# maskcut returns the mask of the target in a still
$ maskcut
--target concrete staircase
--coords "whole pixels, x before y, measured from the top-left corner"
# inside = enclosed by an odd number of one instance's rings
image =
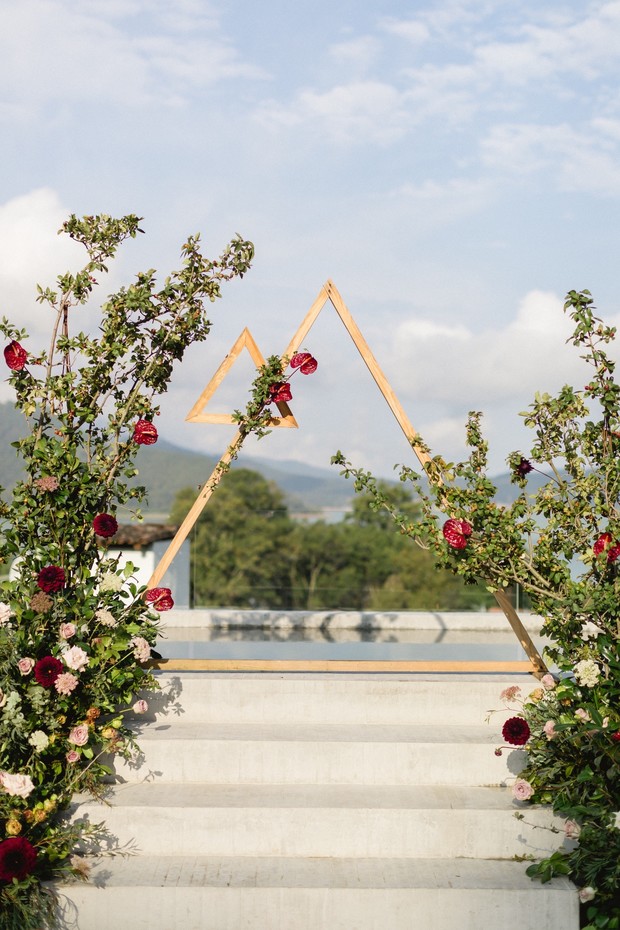
[[[162,695],[148,699],[157,712],[151,721],[136,721],[144,757],[138,769],[117,762],[110,809],[86,800],[75,813],[105,823],[121,842],[136,841],[137,855],[102,859],[88,885],[63,886],[65,926],[74,930],[250,930],[504,930],[578,930],[578,894],[566,880],[558,880],[543,886],[525,877],[525,864],[514,857],[539,856],[559,845],[548,811],[517,805],[508,789],[523,763],[520,750],[494,755],[504,717],[497,715],[486,725],[487,710],[499,706],[499,692],[508,684],[521,683],[525,693],[534,685],[531,678],[483,676],[308,675],[161,673]],[[525,822],[513,816],[522,806]]]

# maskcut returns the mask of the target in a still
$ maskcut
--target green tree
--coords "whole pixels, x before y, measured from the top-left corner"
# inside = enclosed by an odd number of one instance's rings
[[[288,606],[288,544],[294,525],[289,515],[283,492],[256,472],[243,468],[233,468],[224,477],[196,524],[191,539],[192,557],[193,602],[201,606],[283,608]],[[172,522],[181,522],[196,497],[195,491],[188,487],[178,493],[171,515]]]

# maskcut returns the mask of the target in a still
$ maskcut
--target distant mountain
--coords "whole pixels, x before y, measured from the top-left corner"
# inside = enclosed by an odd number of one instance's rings
[[[162,515],[169,514],[176,493],[183,488],[190,487],[198,489],[209,477],[219,458],[179,447],[160,439],[156,446],[140,450],[136,459],[139,475],[136,482],[148,488],[148,507],[143,510]],[[256,471],[279,486],[285,494],[290,508],[296,511],[316,511],[324,508],[347,509],[354,494],[352,483],[338,476],[336,469],[332,471],[291,460],[275,462],[243,455],[232,467],[245,467]],[[24,473],[20,461],[10,444],[24,435],[25,419],[10,402],[0,403],[0,485],[9,491]]]

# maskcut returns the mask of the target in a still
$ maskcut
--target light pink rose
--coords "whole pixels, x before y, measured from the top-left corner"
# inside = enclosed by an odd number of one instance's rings
[[[3,771],[0,774],[0,783],[8,795],[25,798],[34,790],[34,785],[29,775],[13,774]]]
[[[556,686],[556,682],[554,677],[549,673],[541,677],[541,683],[545,690],[553,690]]]
[[[554,739],[557,734],[555,731],[555,720],[548,720],[544,725],[543,730],[548,740]]]
[[[71,694],[78,684],[79,680],[76,676],[69,672],[62,673],[55,679],[54,686],[58,694],[67,695]]]
[[[83,746],[88,742],[89,734],[88,725],[82,724],[74,727],[70,732],[67,740],[77,746]]]
[[[79,753],[75,750],[71,750],[66,753],[66,761],[71,764],[72,764],[78,761],[80,757]]]
[[[34,667],[35,663],[34,659],[29,657],[24,657],[18,660],[18,668],[22,676],[24,676],[30,673]]]
[[[578,708],[575,712],[575,717],[584,722],[587,722],[591,720],[589,713],[583,708]]]
[[[586,886],[579,889],[579,899],[581,903],[586,903],[593,900],[595,897],[595,890],[590,886]]]
[[[89,659],[87,653],[80,647],[74,646],[62,653],[62,659],[67,667],[79,671],[88,665]]]
[[[581,829],[579,824],[572,820],[567,820],[564,825],[565,836],[570,839],[578,839],[580,835]]]
[[[523,779],[517,779],[514,784],[512,789],[512,793],[516,800],[521,801],[526,801],[533,795],[534,789],[530,783]]]
[[[74,636],[76,633],[76,628],[73,623],[67,622],[69,623],[62,623],[60,626],[59,633],[61,638],[67,640]]]
[[[139,700],[134,703],[133,708],[134,713],[139,714],[145,714],[148,710],[148,704],[146,700]]]

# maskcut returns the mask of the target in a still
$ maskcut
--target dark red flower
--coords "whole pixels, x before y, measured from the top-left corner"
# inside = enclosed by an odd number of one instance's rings
[[[64,570],[58,566],[46,566],[38,573],[37,580],[37,585],[46,593],[53,593],[61,590],[65,583],[66,579]]]
[[[513,745],[520,746],[526,744],[530,736],[530,728],[526,720],[521,717],[512,717],[506,721],[502,729],[502,734],[505,741]]]
[[[515,471],[519,478],[523,478],[533,470],[533,466],[530,461],[523,457],[520,460],[520,461],[516,467],[515,466]]]
[[[92,524],[95,532],[98,536],[106,538],[114,536],[118,529],[118,523],[114,516],[106,513],[101,513],[94,518]]]
[[[33,845],[24,837],[16,836],[0,842],[0,881],[11,882],[14,878],[21,881],[34,870],[37,858],[37,852]]]
[[[285,381],[281,381],[270,385],[269,390],[270,398],[269,402],[287,402],[293,399],[289,383]]]
[[[139,419],[134,426],[133,440],[138,444],[143,445],[151,445],[158,441],[158,433],[156,427],[152,422],[143,419]]]
[[[593,545],[593,552],[596,556],[600,554],[608,549],[612,542],[612,537],[610,533],[607,532],[600,535]]]
[[[620,742],[620,730],[617,731],[611,734],[611,739],[615,742]]]
[[[34,666],[34,675],[36,680],[42,687],[51,688],[60,674],[64,671],[64,667],[61,661],[52,656],[45,656],[36,662]]]
[[[620,545],[617,544],[610,547],[607,552],[607,563],[612,563],[617,560],[620,555]]]
[[[18,371],[22,370],[25,366],[27,361],[28,355],[25,349],[16,341],[12,341],[4,348],[4,355],[6,363],[11,370]]]
[[[174,602],[171,596],[171,591],[169,588],[161,587],[156,587],[147,591],[145,595],[145,600],[153,606],[157,611],[164,611],[172,609]]]
[[[467,520],[452,519],[448,519],[444,524],[442,531],[445,538],[450,546],[457,549],[465,549],[468,539],[472,532],[472,527]]]
[[[307,375],[316,371],[318,364],[317,360],[308,352],[300,352],[293,355],[290,361],[290,365],[293,369],[298,368],[302,374]]]

